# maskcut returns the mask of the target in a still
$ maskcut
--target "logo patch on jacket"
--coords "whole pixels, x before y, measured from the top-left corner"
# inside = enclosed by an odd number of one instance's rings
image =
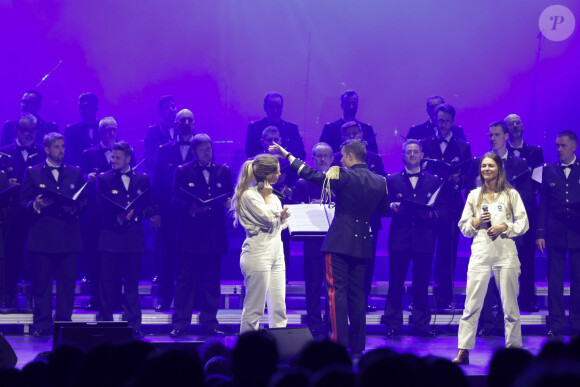
[[[39,187],[42,188],[46,188],[45,184],[41,184],[43,183],[39,184]]]
[[[70,184],[70,189],[73,190],[75,189],[75,184],[73,183]]]
[[[194,187],[196,185],[192,182],[191,182],[187,185],[190,187]]]
[[[116,195],[117,194],[120,192],[117,190],[112,190],[111,193]]]
[[[220,188],[222,187],[222,184],[218,182],[216,185],[219,189]]]

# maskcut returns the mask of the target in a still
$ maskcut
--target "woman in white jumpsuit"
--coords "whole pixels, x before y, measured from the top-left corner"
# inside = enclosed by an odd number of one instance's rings
[[[515,244],[513,238],[524,234],[528,229],[528,221],[526,212],[519,193],[506,182],[502,160],[497,154],[490,152],[482,157],[479,176],[483,186],[470,191],[459,224],[460,229],[465,237],[472,238],[471,255],[468,267],[465,304],[463,314],[459,324],[458,343],[459,352],[452,362],[459,364],[469,364],[469,350],[474,348],[477,326],[490,278],[492,273],[499,289],[504,313],[505,335],[506,347],[518,348],[522,346],[520,316],[517,298],[519,289],[518,284],[520,265]],[[487,207],[487,211],[482,211],[482,207]]]
[[[287,321],[285,299],[286,288],[284,255],[280,232],[288,226],[286,220],[290,215],[288,209],[283,209],[279,198],[272,194],[272,186],[281,174],[277,157],[266,154],[262,154],[245,162],[241,170],[232,200],[232,209],[235,219],[234,223],[242,225],[246,232],[246,238],[242,246],[240,265],[244,278],[245,292],[241,322],[240,333],[258,330],[260,320],[263,316],[266,300],[268,307],[270,328],[286,327]]]

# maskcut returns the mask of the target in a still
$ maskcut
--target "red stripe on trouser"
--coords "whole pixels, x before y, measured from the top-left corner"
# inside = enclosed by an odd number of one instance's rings
[[[332,330],[331,335],[331,340],[337,342],[337,335],[336,312],[336,307],[335,290],[333,281],[331,253],[328,253],[325,255],[326,271],[328,294],[329,311]]]

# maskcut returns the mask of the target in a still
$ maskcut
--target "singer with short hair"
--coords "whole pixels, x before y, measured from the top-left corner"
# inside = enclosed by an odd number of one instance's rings
[[[520,316],[517,299],[519,287],[518,282],[520,267],[516,246],[513,238],[524,234],[528,229],[528,221],[527,214],[520,195],[507,183],[501,157],[495,153],[487,152],[481,160],[479,174],[481,186],[470,192],[458,225],[464,236],[473,239],[467,274],[466,297],[464,311],[459,325],[458,340],[459,351],[453,361],[457,364],[469,364],[469,350],[474,348],[478,321],[489,283],[490,273],[494,276],[496,284],[499,288],[504,312],[504,319],[506,347],[518,348],[522,346]]]
[[[244,279],[245,293],[240,329],[240,333],[258,330],[260,320],[263,316],[266,302],[268,307],[270,329],[285,327],[287,322],[285,298],[286,288],[284,254],[281,233],[287,226],[287,219],[290,215],[288,208],[283,209],[279,198],[275,195],[272,187],[277,181],[280,175],[280,167],[276,157],[269,154],[260,154],[253,159],[247,160],[242,166],[232,199],[231,211],[234,215],[234,225],[241,224],[246,232],[246,238],[242,246],[240,265]]]

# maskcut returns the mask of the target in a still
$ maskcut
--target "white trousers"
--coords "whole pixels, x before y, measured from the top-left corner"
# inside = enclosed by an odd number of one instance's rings
[[[467,275],[466,298],[463,314],[459,324],[458,341],[458,348],[463,349],[473,349],[474,347],[479,318],[487,290],[491,271],[493,271],[496,285],[500,292],[501,301],[504,313],[505,339],[507,348],[518,348],[522,346],[521,327],[519,308],[517,299],[519,290],[518,279],[520,272],[520,267],[504,267],[484,268],[478,267],[476,271],[468,270]]]
[[[265,305],[267,302],[269,318],[268,322],[270,328],[275,328],[286,327],[287,322],[285,298],[286,290],[285,263],[283,259],[277,259],[270,270],[266,271],[242,270],[244,277],[244,283],[246,292],[243,304],[243,308],[240,329],[240,333],[258,330],[260,319],[263,318]]]

